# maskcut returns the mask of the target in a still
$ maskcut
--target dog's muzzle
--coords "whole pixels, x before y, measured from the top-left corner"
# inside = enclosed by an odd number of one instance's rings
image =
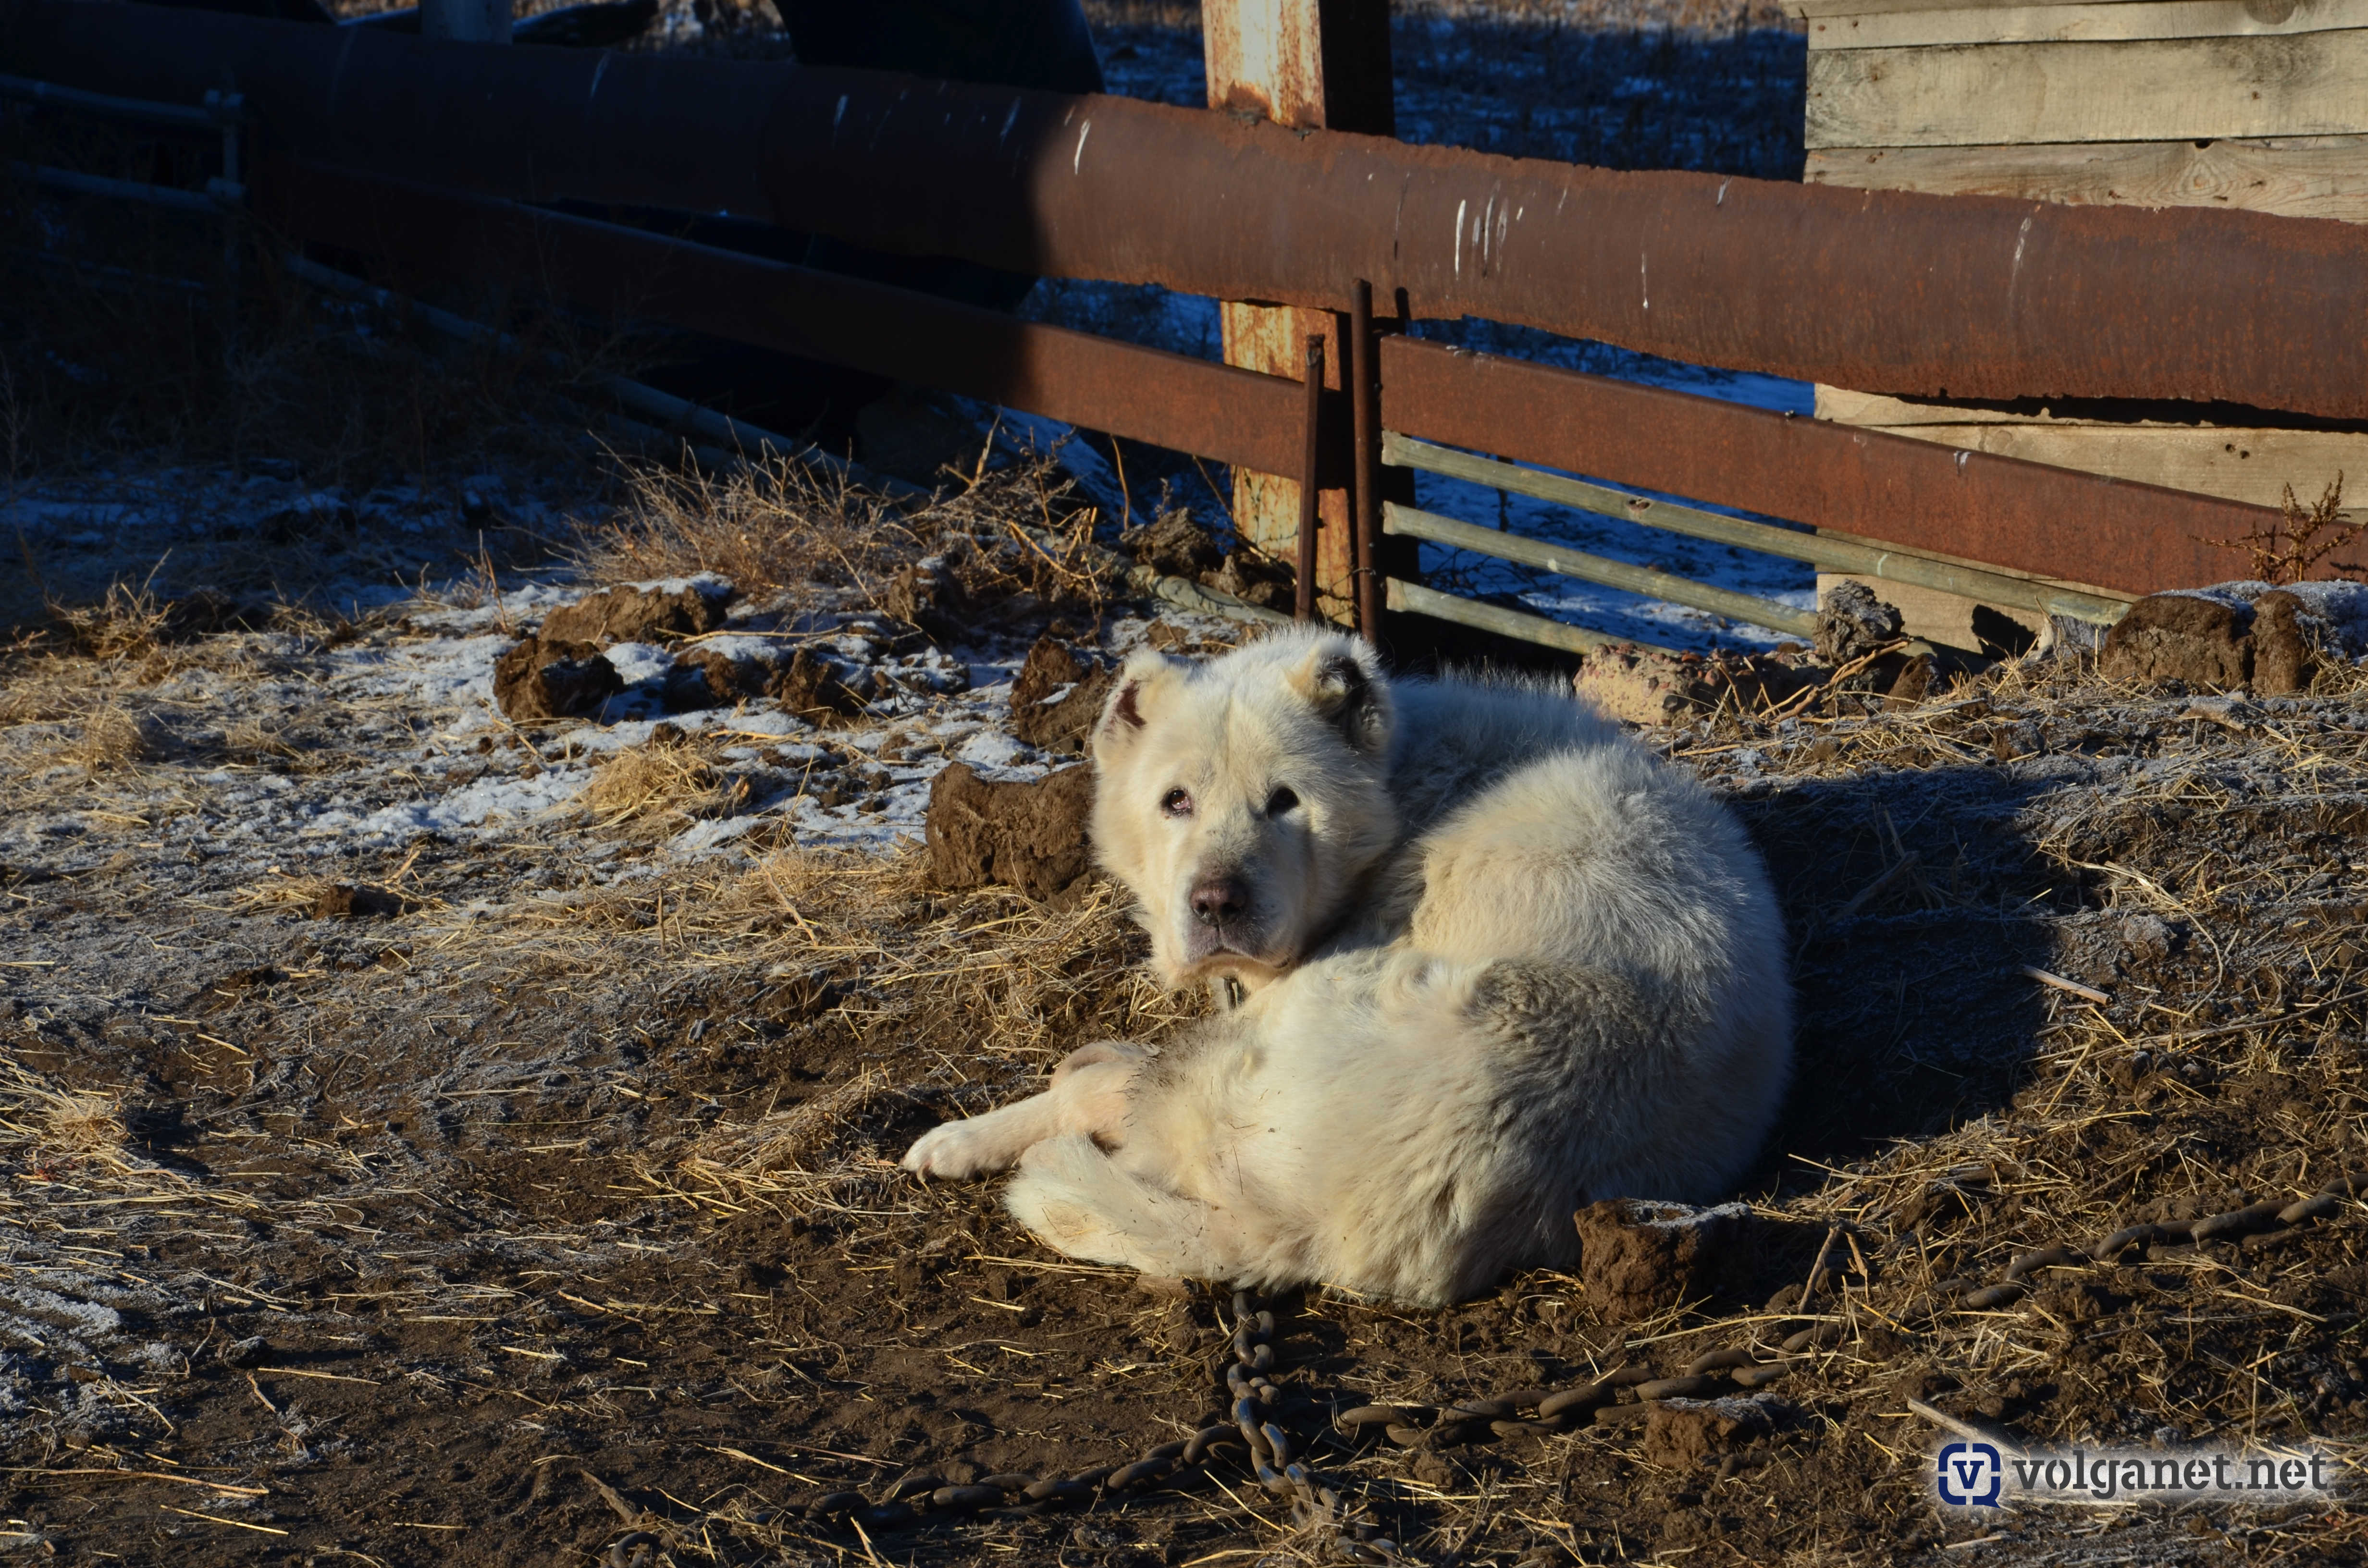
[[[1221,876],[1204,880],[1192,890],[1190,902],[1196,922],[1222,933],[1229,926],[1240,926],[1249,912],[1251,896],[1247,886],[1237,877]]]

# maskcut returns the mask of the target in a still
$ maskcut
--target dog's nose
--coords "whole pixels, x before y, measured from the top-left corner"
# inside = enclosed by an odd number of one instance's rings
[[[1230,877],[1216,877],[1205,881],[1194,889],[1190,902],[1196,918],[1204,925],[1220,927],[1244,915],[1249,906],[1248,890],[1239,880]]]

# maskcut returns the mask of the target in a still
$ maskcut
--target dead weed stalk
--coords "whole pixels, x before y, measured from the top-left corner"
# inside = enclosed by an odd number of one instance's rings
[[[2306,508],[2299,503],[2290,483],[2283,487],[2280,517],[2261,528],[2235,539],[2207,540],[2215,547],[2247,551],[2254,579],[2282,585],[2306,581],[2318,564],[2336,551],[2349,547],[2368,532],[2368,518],[2351,520],[2342,516],[2343,475],[2340,472],[2317,501]],[[2352,580],[2368,579],[2368,564],[2328,561],[2328,570]]]

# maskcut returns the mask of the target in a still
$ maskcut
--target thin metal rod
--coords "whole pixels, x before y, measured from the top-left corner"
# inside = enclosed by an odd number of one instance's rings
[[[661,431],[634,420],[626,423],[672,440],[693,435],[715,444],[704,450],[719,458],[745,461],[788,457],[825,471],[845,481],[879,489],[899,500],[926,498],[929,492],[907,483],[874,473],[813,445],[743,421],[623,377],[597,374],[589,382],[621,406],[666,427]],[[398,315],[406,315],[456,340],[518,349],[517,340],[498,329],[394,293],[290,252],[281,258],[281,266],[292,275],[324,290],[358,299]]]
[[[1582,655],[1614,647],[1641,647],[1661,652],[1673,652],[1653,644],[1615,638],[1579,627],[1437,591],[1395,578],[1385,579],[1388,608],[1395,612],[1417,614]]]
[[[1387,534],[1414,538],[1524,564],[1565,576],[1603,585],[1800,636],[1815,635],[1816,614],[1754,596],[1712,586],[1687,578],[1484,528],[1393,503],[1384,506],[1384,529]]]
[[[1372,289],[1369,280],[1359,278],[1353,288],[1350,329],[1350,361],[1354,461],[1351,494],[1354,511],[1353,552],[1357,630],[1370,641],[1380,642],[1385,597],[1380,558],[1381,519],[1380,471],[1382,462],[1378,372],[1372,315]]]
[[[1296,552],[1294,618],[1302,622],[1314,620],[1316,611],[1318,557],[1317,538],[1320,517],[1320,415],[1326,369],[1325,338],[1320,335],[1307,335],[1304,363],[1304,449],[1300,481],[1300,503]]]
[[[211,130],[239,115],[240,105],[236,97],[211,101],[204,107],[176,105],[97,93],[8,74],[0,74],[0,97],[86,113],[149,123]]]
[[[1977,570],[1908,552],[1739,519],[1531,469],[1388,432],[1383,436],[1383,460],[1679,534],[1810,562],[1824,571],[1907,584],[1976,600],[2103,625],[2112,624],[2126,611],[2129,602],[2053,586],[2043,580]]]
[[[211,216],[222,214],[243,196],[243,192],[219,180],[210,182],[208,190],[202,192],[111,178],[43,165],[12,163],[9,171],[43,187],[69,193],[137,201],[181,211]]]

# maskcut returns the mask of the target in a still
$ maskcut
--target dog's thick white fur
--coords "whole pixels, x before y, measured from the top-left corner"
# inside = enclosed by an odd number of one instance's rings
[[[927,1176],[965,1177],[1019,1165],[1006,1201],[1016,1218],[1062,1253],[1153,1272],[1274,1288],[1319,1281],[1417,1304],[1442,1304],[1488,1287],[1510,1268],[1573,1264],[1576,1208],[1610,1196],[1704,1199],[1730,1187],[1754,1157],[1776,1113],[1790,1068],[1791,1004],[1780,917],[1758,856],[1735,819],[1704,789],[1562,691],[1532,685],[1384,680],[1370,647],[1335,632],[1292,629],[1200,665],[1145,653],[1129,660],[1094,734],[1096,853],[1137,897],[1160,974],[1170,984],[1235,980],[1247,999],[1160,1051],[1116,1042],[1084,1047],[1059,1064],[1047,1093],[925,1134],[904,1163]]]

